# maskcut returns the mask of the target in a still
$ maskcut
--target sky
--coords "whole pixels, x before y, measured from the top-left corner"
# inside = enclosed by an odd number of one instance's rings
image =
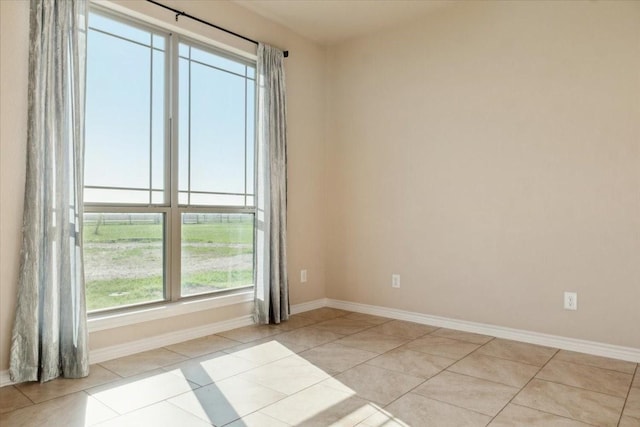
[[[138,29],[92,12],[89,20],[90,28],[88,40],[85,174],[85,186],[140,187],[147,191],[127,191],[85,190],[85,202],[99,201],[148,203],[150,188],[160,190],[164,189],[165,157],[166,89],[165,82],[168,36]],[[178,114],[173,126],[178,126],[179,190],[205,191],[239,193],[253,193],[254,81],[255,69],[189,45],[183,41],[179,46],[178,85]],[[209,196],[192,194],[191,204],[244,204],[244,197]],[[154,203],[163,203],[162,191],[154,193]],[[119,38],[99,31],[118,34]],[[245,132],[248,137],[245,150]]]

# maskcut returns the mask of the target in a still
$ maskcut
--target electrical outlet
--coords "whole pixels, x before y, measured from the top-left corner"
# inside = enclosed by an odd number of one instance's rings
[[[392,274],[392,287],[395,288],[400,288],[400,275],[398,274]]]
[[[567,310],[577,310],[577,293],[573,292],[564,292],[564,309]]]
[[[308,270],[304,269],[300,271],[300,282],[302,283],[306,283],[307,281],[307,271]]]

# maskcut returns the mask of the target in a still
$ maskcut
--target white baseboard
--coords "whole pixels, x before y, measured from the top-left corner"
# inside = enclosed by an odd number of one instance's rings
[[[247,315],[227,320],[164,334],[152,336],[147,338],[90,351],[90,364],[98,363],[117,358],[185,341],[202,337],[240,327],[247,326],[253,324],[253,319],[251,315]]]
[[[170,302],[137,307],[127,311],[103,314],[95,314],[89,315],[88,322],[88,329],[90,333],[114,328],[133,325],[144,322],[168,318],[174,316],[187,314],[244,303],[252,302],[254,298],[253,291],[248,292],[242,292],[220,296],[213,296],[208,298],[188,299],[175,302]]]
[[[91,350],[89,357],[91,364],[104,362],[116,358],[128,356],[136,353],[174,344],[185,341],[202,337],[236,328],[250,325],[254,323],[251,315],[247,315],[236,318],[204,325],[192,328],[154,336],[134,341],[103,348]],[[0,387],[14,384],[11,380],[9,374],[9,370],[0,371]]]
[[[620,346],[541,333],[461,320],[384,307],[331,299],[323,298],[291,306],[291,315],[323,307],[328,307],[419,323],[438,327],[442,327],[557,348],[617,359],[640,363],[640,349]],[[252,315],[247,315],[236,318],[160,335],[90,351],[90,363],[97,363],[209,335],[253,324]],[[10,378],[8,370],[0,371],[0,387],[13,384]]]
[[[331,299],[327,299],[327,306],[350,311],[409,321],[433,326],[453,329],[535,344],[594,355],[633,362],[640,363],[640,349],[559,336],[480,323],[454,319],[383,307]]]
[[[200,326],[193,328],[155,336],[143,339],[94,350],[90,351],[90,363],[100,363],[109,360],[185,341],[253,324],[253,319],[251,315],[247,315],[236,318]],[[291,306],[291,312],[294,314],[327,306],[327,299],[320,299]]]
[[[291,314],[296,314],[328,306],[328,298],[323,298],[311,301],[290,306],[290,310]]]
[[[90,363],[92,364],[104,362],[116,358],[128,356],[136,353],[174,344],[185,341],[253,324],[253,319],[251,315],[246,315],[236,318],[169,333],[153,336],[139,340],[93,350],[90,351]],[[327,306],[327,299],[320,299],[291,306],[291,313],[295,314]],[[8,370],[0,371],[0,387],[6,386],[14,384],[10,378]]]

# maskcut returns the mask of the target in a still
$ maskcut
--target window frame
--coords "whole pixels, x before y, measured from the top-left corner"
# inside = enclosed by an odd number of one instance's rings
[[[254,76],[254,115],[253,136],[247,134],[247,121],[245,117],[245,159],[247,144],[252,138],[254,151],[253,160],[253,206],[246,206],[247,164],[245,160],[245,206],[203,205],[191,205],[179,204],[179,151],[180,147],[179,132],[179,43],[186,43],[199,49],[248,66],[256,67],[256,59],[240,55],[219,46],[212,41],[208,43],[191,36],[157,25],[149,23],[144,20],[113,9],[92,3],[89,8],[89,12],[165,37],[164,92],[164,203],[147,203],[110,203],[98,202],[84,203],[84,213],[146,213],[163,214],[164,221],[163,250],[163,299],[159,301],[150,301],[86,311],[90,319],[98,319],[103,316],[139,313],[141,309],[151,309],[169,304],[178,304],[177,311],[181,314],[185,311],[183,303],[190,303],[202,300],[201,309],[221,304],[209,301],[213,299],[242,302],[248,301],[247,296],[254,291],[258,266],[257,223],[257,190],[258,180],[257,155],[258,149],[257,127],[258,91],[257,76]],[[220,214],[253,214],[253,283],[249,285],[191,295],[182,296],[181,269],[182,228],[181,219],[183,213]],[[245,112],[247,107],[247,99],[245,90]],[[151,192],[153,184],[152,177],[149,184]]]

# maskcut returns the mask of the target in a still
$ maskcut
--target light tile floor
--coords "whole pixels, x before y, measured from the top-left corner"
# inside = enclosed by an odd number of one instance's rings
[[[88,378],[77,380],[58,379],[44,384],[28,383],[0,388],[0,426],[206,426],[369,426],[601,426],[640,427],[640,369],[637,364],[485,336],[327,308],[297,314],[281,325],[246,327],[94,365]]]

